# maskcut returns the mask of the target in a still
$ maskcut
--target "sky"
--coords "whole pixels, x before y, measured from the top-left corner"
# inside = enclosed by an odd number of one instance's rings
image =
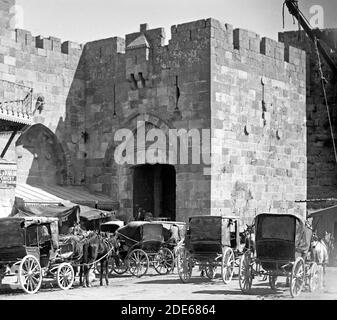
[[[171,26],[178,24],[211,17],[226,23],[232,24],[234,28],[242,28],[250,30],[267,37],[277,40],[278,32],[297,29],[297,25],[293,25],[293,21],[286,8],[285,15],[286,28],[283,30],[282,13],[283,0],[117,0],[17,0],[17,4],[22,8],[23,23],[22,27],[32,32],[34,36],[39,35],[47,37],[54,36],[64,41],[68,40],[83,43],[90,41],[117,36],[125,38],[125,34],[139,31],[139,25],[147,22],[150,28],[165,27],[166,41],[171,37],[170,30]],[[300,7],[309,19],[314,16],[319,18],[315,23],[322,23],[321,15],[324,21],[324,27],[337,27],[337,0],[299,0]],[[313,5],[320,5],[323,10],[323,14],[309,12]]]

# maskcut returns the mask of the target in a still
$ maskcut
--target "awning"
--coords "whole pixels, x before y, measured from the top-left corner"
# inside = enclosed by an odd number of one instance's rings
[[[110,199],[108,196],[96,193],[91,193],[82,186],[63,186],[51,185],[47,186],[43,185],[34,185],[19,183],[17,183],[15,194],[17,203],[23,202],[30,205],[39,204],[51,204],[60,203],[66,205],[77,204],[92,207],[98,206],[96,207],[99,209],[111,211],[116,211],[119,207],[119,203]]]
[[[85,206],[80,206],[80,218],[89,221],[103,219],[107,219],[111,217],[113,217],[112,216],[111,212],[104,211],[93,208],[92,208]]]

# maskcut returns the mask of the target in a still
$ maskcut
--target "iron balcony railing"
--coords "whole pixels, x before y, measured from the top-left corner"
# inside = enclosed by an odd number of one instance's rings
[[[30,124],[32,123],[33,115],[33,90],[34,89],[4,80],[0,80],[0,93],[2,97],[0,95],[0,119],[15,122]],[[14,97],[12,96],[18,97],[15,99],[8,99],[8,97]]]

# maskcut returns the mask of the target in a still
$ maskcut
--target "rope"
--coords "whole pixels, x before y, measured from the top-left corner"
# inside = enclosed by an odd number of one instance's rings
[[[333,146],[334,153],[336,164],[337,162],[337,154],[334,136],[332,126],[331,118],[330,113],[327,96],[325,85],[328,81],[327,80],[324,76],[323,72],[322,67],[320,56],[317,44],[317,39],[315,36],[315,42],[314,40],[315,46],[315,48],[318,61],[318,65],[321,81],[321,83],[324,95],[325,103],[327,111],[329,124],[330,130]]]

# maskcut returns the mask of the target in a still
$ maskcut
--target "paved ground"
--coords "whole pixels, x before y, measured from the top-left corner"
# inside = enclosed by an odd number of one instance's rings
[[[240,290],[238,281],[235,277],[229,285],[224,285],[222,281],[219,277],[211,281],[206,278],[201,278],[197,270],[194,271],[193,276],[190,283],[186,284],[181,283],[179,277],[176,273],[164,276],[160,276],[150,270],[148,275],[139,279],[131,276],[114,276],[110,277],[110,285],[100,287],[98,281],[93,282],[92,288],[81,288],[76,281],[74,288],[67,291],[62,291],[55,286],[51,287],[52,283],[45,283],[43,287],[37,294],[31,295],[24,294],[23,291],[3,288],[0,291],[0,300],[13,300],[17,299],[24,300],[70,300],[75,299],[84,300],[88,299],[101,300],[184,300],[188,299],[192,300],[196,299],[203,300],[221,300],[225,299],[238,300],[269,300],[292,299],[289,292],[289,288],[285,288],[285,278],[281,278],[281,282],[277,291],[272,291],[267,282],[263,282],[261,278],[254,279],[251,294],[247,295],[242,294]],[[309,299],[337,299],[337,268],[328,268],[326,281],[328,286],[323,290],[314,293],[304,292],[296,299],[302,300]]]

